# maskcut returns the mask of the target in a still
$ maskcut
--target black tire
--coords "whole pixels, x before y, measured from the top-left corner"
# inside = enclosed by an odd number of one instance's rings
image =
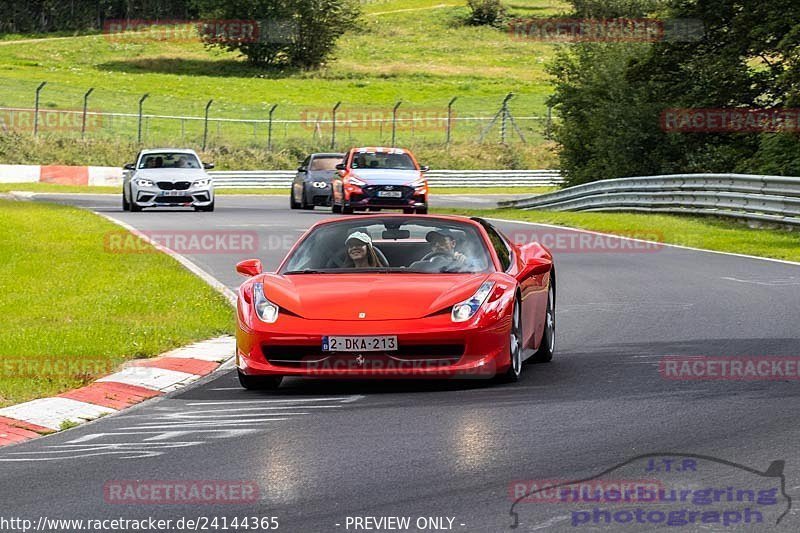
[[[338,214],[342,213],[342,209],[341,205],[335,204],[337,203],[332,203],[332,213],[337,214]]]
[[[526,362],[537,363],[544,363],[549,362],[553,359],[555,344],[555,291],[552,279],[548,293],[548,301],[546,310],[545,327],[541,343],[539,348],[535,354],[529,358]]]
[[[238,378],[242,387],[249,390],[277,390],[282,382],[283,376],[248,376],[237,369]]]
[[[131,206],[126,197],[124,192],[123,190],[122,199],[122,207],[123,211],[130,211],[131,207]]]
[[[416,214],[424,214],[422,215],[428,214],[428,209],[427,207],[423,207],[421,208],[417,208],[416,210]]]
[[[403,208],[403,213],[406,214],[414,214],[415,210],[412,208]]]
[[[130,203],[130,211],[133,212],[141,212],[143,208],[137,205],[136,202],[132,201]]]
[[[302,195],[301,198],[301,208],[304,210],[314,210],[314,206],[313,203],[309,204],[306,199],[305,189],[305,187]]]
[[[345,214],[352,214],[354,213],[354,209],[352,207],[348,206],[342,206],[342,213]]]
[[[515,298],[512,310],[512,321],[509,356],[510,362],[508,369],[503,373],[496,376],[498,381],[504,383],[510,383],[517,382],[520,377],[522,369],[522,355],[523,345],[521,315],[521,306],[518,298]]]
[[[294,200],[294,190],[293,185],[290,191],[290,209],[295,210],[300,208],[300,204]]]

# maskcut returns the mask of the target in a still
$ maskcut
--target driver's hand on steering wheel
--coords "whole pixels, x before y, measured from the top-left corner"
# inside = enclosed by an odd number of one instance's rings
[[[458,265],[462,265],[466,262],[466,258],[467,259],[465,255],[459,252],[454,252],[453,257],[453,262]]]

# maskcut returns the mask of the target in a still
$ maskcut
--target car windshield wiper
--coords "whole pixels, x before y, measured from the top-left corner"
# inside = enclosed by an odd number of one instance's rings
[[[284,275],[301,274],[314,274],[325,273],[324,271],[312,269],[304,269],[300,270],[295,270],[287,271],[283,273]]]

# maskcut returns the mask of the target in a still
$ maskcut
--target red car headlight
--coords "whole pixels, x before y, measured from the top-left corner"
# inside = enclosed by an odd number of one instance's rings
[[[278,306],[269,301],[263,293],[263,283],[253,283],[253,305],[256,315],[263,322],[273,324],[277,319],[279,314],[279,310]]]
[[[473,296],[466,300],[454,305],[451,314],[452,322],[464,322],[472,318],[486,301],[489,296],[495,287],[495,283],[491,281],[485,281],[479,288]]]

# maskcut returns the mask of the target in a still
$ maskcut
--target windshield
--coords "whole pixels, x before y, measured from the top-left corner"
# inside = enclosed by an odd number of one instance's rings
[[[162,153],[150,153],[142,156],[139,162],[138,169],[159,168],[182,168],[199,169],[200,165],[199,161],[195,155],[187,153],[180,153],[164,152]]]
[[[311,162],[309,170],[314,171],[332,171],[336,170],[336,165],[342,162],[343,158],[342,156],[319,156],[313,158]]]
[[[416,167],[411,157],[405,153],[377,152],[356,152],[353,157],[351,168],[368,169],[385,169],[408,170],[415,170]]]
[[[427,273],[469,273],[486,272],[494,270],[484,241],[476,228],[470,224],[453,221],[433,220],[426,217],[358,220],[324,225],[311,231],[291,254],[280,274],[317,273],[347,273],[369,271]]]

